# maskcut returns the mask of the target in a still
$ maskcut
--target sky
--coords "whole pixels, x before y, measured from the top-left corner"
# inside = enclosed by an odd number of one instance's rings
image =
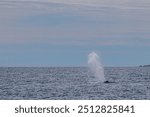
[[[148,0],[0,0],[0,66],[86,66],[87,62],[88,54],[93,51],[97,52],[100,56],[103,66],[136,66],[146,64],[150,64],[150,1]]]

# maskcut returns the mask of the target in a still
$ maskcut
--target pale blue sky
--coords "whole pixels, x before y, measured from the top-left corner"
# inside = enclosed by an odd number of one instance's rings
[[[102,62],[104,66],[132,66],[144,64],[150,64],[150,1],[146,0],[131,0],[133,1],[125,0],[121,1],[117,0],[51,0],[7,0],[3,1],[0,1],[0,66],[87,66],[87,57],[90,52],[95,51],[101,55]]]

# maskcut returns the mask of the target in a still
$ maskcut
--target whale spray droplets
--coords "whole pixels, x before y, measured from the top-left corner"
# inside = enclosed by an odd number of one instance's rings
[[[91,71],[97,80],[97,81],[101,82],[105,82],[106,80],[104,76],[104,70],[102,64],[101,64],[99,56],[96,54],[98,53],[92,52],[88,55],[88,65]]]

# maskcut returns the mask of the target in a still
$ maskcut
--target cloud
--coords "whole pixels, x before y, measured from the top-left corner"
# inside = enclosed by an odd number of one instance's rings
[[[43,7],[42,3],[43,5],[45,2],[45,6],[48,3],[52,3],[65,4],[72,5],[83,6],[81,7],[86,6],[91,6],[96,7],[105,6],[110,7],[127,8],[149,8],[150,4],[150,1],[148,0],[4,0],[6,1],[1,1],[0,3],[4,5],[12,4],[16,4],[24,6],[24,5],[35,6],[41,8],[39,7]],[[31,4],[28,4],[29,3]]]
[[[138,45],[149,45],[150,42],[145,40],[149,37],[149,32],[150,28],[149,26],[150,16],[149,1],[145,0],[135,0],[131,1],[127,0],[119,1],[121,0],[14,0],[7,0],[3,1],[0,1],[0,37],[0,43],[47,43],[51,45],[101,45],[105,46],[118,45],[134,45],[135,42]],[[143,43],[139,42],[143,40]]]

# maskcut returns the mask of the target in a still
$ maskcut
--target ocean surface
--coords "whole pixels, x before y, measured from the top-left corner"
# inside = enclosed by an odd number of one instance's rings
[[[23,99],[29,100],[34,99],[39,100],[43,99],[54,100],[58,99],[60,100],[65,99],[74,100],[72,99],[83,100],[91,99],[100,100],[134,100],[132,99],[141,100],[145,100],[150,99],[150,67],[108,67],[104,68],[105,70],[105,77],[111,83],[102,83],[92,75],[88,68],[84,67],[0,67],[0,98],[5,100],[9,99],[13,100],[18,99],[24,100]]]

